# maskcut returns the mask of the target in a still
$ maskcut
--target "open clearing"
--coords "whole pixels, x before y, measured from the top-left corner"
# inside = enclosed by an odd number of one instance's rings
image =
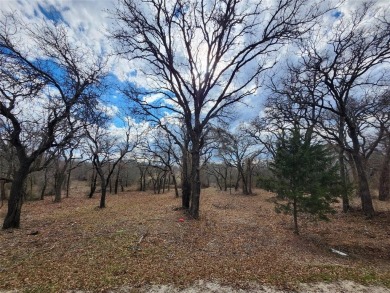
[[[257,190],[255,196],[232,195],[210,188],[202,191],[201,206],[201,221],[189,220],[179,208],[181,198],[174,198],[173,193],[158,195],[131,191],[107,196],[107,209],[97,209],[99,196],[92,199],[85,198],[85,192],[77,188],[60,203],[53,203],[51,197],[42,201],[26,202],[23,207],[21,229],[0,232],[0,290],[17,289],[22,292],[64,292],[78,290],[97,292],[283,292],[294,290],[305,292],[390,292],[390,263],[390,203],[374,202],[379,213],[374,219],[365,220],[358,210],[346,215],[339,212],[331,217],[331,222],[311,222],[301,219],[301,236],[293,235],[291,217],[274,213],[273,193]],[[331,248],[344,252],[349,256],[342,256],[332,252]],[[0,218],[4,218],[6,207],[1,207]],[[324,282],[315,286],[299,284]],[[344,279],[355,282],[337,282]],[[359,284],[378,287],[364,287]],[[272,288],[280,291],[266,291]]]

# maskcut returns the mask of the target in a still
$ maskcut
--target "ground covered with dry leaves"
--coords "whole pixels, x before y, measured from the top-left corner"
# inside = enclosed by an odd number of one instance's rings
[[[253,197],[223,192],[210,188],[202,191],[201,204],[201,220],[190,220],[179,207],[181,202],[170,193],[159,195],[137,192],[127,192],[108,196],[106,209],[97,209],[99,198],[87,199],[82,191],[74,189],[70,198],[66,198],[60,203],[53,203],[51,197],[42,201],[26,202],[23,207],[21,229],[0,232],[0,291],[17,289],[23,292],[65,292],[69,290],[82,290],[92,292],[108,292],[114,288],[128,288],[126,292],[136,292],[162,285],[168,286],[167,292],[203,282],[243,290],[265,285],[287,291],[297,289],[300,283],[329,282],[348,280],[361,284],[381,286],[384,293],[390,286],[390,203],[375,202],[379,215],[370,220],[364,219],[359,210],[346,214],[339,212],[331,218],[330,222],[310,222],[306,219],[301,219],[301,236],[293,235],[291,217],[274,213],[273,193],[257,190]],[[331,248],[344,252],[348,256],[342,256],[332,252]],[[0,216],[3,220],[6,211],[4,206],[0,211]]]

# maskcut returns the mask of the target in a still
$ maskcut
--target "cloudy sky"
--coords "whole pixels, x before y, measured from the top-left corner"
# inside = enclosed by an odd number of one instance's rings
[[[25,22],[35,22],[43,18],[47,18],[59,23],[64,23],[71,28],[74,38],[83,42],[98,52],[111,52],[111,48],[110,44],[107,40],[107,33],[111,23],[109,16],[109,11],[112,10],[117,2],[116,0],[20,0],[1,0],[1,6],[0,10],[5,13],[16,12],[23,16]],[[128,62],[118,61],[118,59],[112,59],[110,66],[113,81],[118,82],[124,81],[130,79],[134,80],[137,68],[132,67]],[[246,101],[249,106],[241,104],[235,106],[235,113],[240,117],[247,119],[254,118],[261,110],[261,103],[263,91],[256,96],[249,97]],[[349,0],[339,9],[339,13],[348,14],[349,9],[362,0]],[[115,105],[120,106],[115,91],[111,91],[107,99],[114,104],[113,108],[115,111]],[[377,0],[384,5],[390,5],[390,0]],[[138,82],[142,85],[142,79]]]

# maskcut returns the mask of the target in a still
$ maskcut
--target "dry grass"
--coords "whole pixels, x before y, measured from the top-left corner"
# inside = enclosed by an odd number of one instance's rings
[[[218,281],[222,284],[244,287],[254,283],[275,285],[282,288],[294,288],[299,282],[333,281],[346,279],[365,284],[380,284],[390,288],[390,203],[376,203],[381,213],[374,219],[366,221],[358,211],[346,215],[341,213],[332,216],[332,221],[313,223],[303,219],[301,237],[292,233],[291,217],[274,213],[273,194],[258,190],[255,196],[231,195],[211,189],[203,190],[201,202],[201,221],[189,220],[181,210],[176,210],[180,205],[180,199],[173,198],[173,193],[161,195],[135,192],[129,192],[108,196],[106,209],[97,209],[99,198],[87,199],[76,188],[71,197],[56,205],[48,198],[42,201],[24,203],[22,219],[22,229],[0,232],[0,289],[22,289],[26,292],[58,292],[74,289],[100,291],[124,285],[141,286],[148,284],[174,284],[178,286],[186,286],[198,280]],[[331,252],[330,247],[347,253],[349,257],[342,257]],[[5,207],[0,210],[0,217],[4,217]],[[183,223],[178,218],[185,218]]]

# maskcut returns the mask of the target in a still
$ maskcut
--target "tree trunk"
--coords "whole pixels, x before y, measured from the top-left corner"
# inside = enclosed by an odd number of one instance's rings
[[[358,178],[358,193],[361,199],[361,201],[363,212],[368,218],[372,218],[375,213],[373,206],[372,199],[367,178],[364,166],[363,159],[359,153],[360,145],[358,136],[356,132],[356,129],[350,122],[349,127],[349,132],[348,132],[353,144],[353,149],[352,154],[353,160],[355,164]]]
[[[101,195],[99,208],[105,208],[106,205],[105,204],[106,199],[107,185],[103,175],[100,175],[101,183]]]
[[[172,180],[174,185],[175,193],[175,197],[178,198],[179,196],[178,188],[177,184],[176,177],[172,171]]]
[[[3,229],[16,228],[20,228],[20,220],[21,210],[23,199],[24,188],[26,180],[28,176],[31,163],[21,163],[18,170],[15,174],[11,187],[10,193],[10,197],[8,203],[8,209],[7,214],[3,223]]]
[[[298,220],[297,202],[297,201],[296,197],[294,197],[293,204],[293,211],[294,227],[294,233],[297,235],[299,235]]]
[[[6,181],[4,180],[0,180],[0,189],[1,201],[1,205],[0,207],[2,207],[5,199],[6,199],[5,188]]]
[[[117,194],[118,192],[119,179],[120,175],[119,177],[120,173],[120,167],[118,164],[117,171],[115,180],[114,189],[114,194]]]
[[[356,196],[358,196],[358,183],[359,181],[357,172],[356,165],[354,161],[354,159],[351,152],[348,152],[348,162],[351,169],[353,182],[352,183],[354,190],[356,190]]]
[[[44,173],[44,179],[43,186],[41,191],[40,200],[44,200],[44,196],[46,191],[47,183],[47,174],[48,170],[49,169],[45,168]]]
[[[193,142],[193,146],[191,154],[191,199],[190,214],[194,219],[198,219],[199,217],[199,208],[201,188],[200,173],[200,150],[197,141]]]
[[[224,191],[227,191],[228,186],[227,182],[228,172],[227,167],[225,167],[225,171],[224,182]]]
[[[361,200],[362,208],[365,215],[370,218],[374,216],[375,212],[373,207],[371,195],[368,182],[363,165],[363,164],[359,155],[353,155],[355,160],[355,162],[357,169],[357,174],[359,179],[358,186],[359,193]]]
[[[92,175],[90,188],[90,192],[88,196],[90,198],[92,198],[96,190],[97,179],[97,175],[98,175],[94,167]]]
[[[66,198],[69,198],[70,185],[71,177],[72,164],[72,160],[70,160],[69,164],[69,168],[67,176],[66,187]]]
[[[389,142],[389,146],[388,144],[387,149],[383,163],[380,176],[379,185],[379,200],[383,201],[388,199],[390,191],[390,140]]]
[[[181,180],[182,186],[182,208],[186,209],[188,210],[190,206],[191,190],[191,185],[188,174],[189,168],[187,151],[186,149],[183,153],[182,170],[182,176]]]
[[[348,212],[350,208],[349,201],[349,196],[348,192],[346,167],[345,165],[344,148],[340,147],[338,155],[338,158],[340,166],[340,175],[342,187],[342,201],[343,211],[344,213]],[[345,119],[341,116],[339,122],[339,138],[340,142],[344,142],[345,140],[345,132],[344,134],[345,126]],[[356,171],[355,167],[354,168]]]
[[[65,174],[61,172],[58,172],[55,176],[55,193],[54,202],[61,202],[61,194],[62,188],[65,178]]]
[[[247,161],[247,169],[246,173],[247,179],[247,185],[248,195],[251,195],[252,193],[252,174],[253,170],[252,165],[252,161],[253,160],[249,159]]]
[[[244,195],[249,195],[247,181],[246,175],[244,171],[242,165],[241,167],[241,163],[239,163],[238,168],[239,176],[241,177],[242,187],[242,191]]]

